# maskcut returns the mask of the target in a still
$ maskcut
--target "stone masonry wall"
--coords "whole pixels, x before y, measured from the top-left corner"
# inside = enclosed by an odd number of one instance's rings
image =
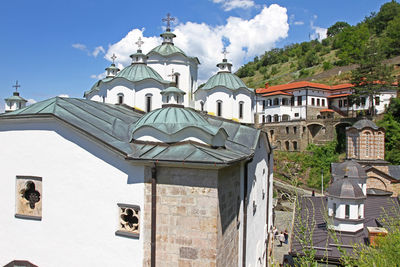
[[[238,215],[240,204],[240,165],[238,165],[225,168],[219,171],[218,188],[219,209],[218,216],[218,231],[217,254],[217,266],[225,267],[226,266],[238,266],[239,237],[238,224]]]
[[[372,178],[368,178],[367,181],[367,188],[375,188],[393,192],[393,197],[397,197],[400,193],[400,183],[393,183],[385,177],[376,172],[372,171],[367,172],[367,177],[376,177],[380,179]],[[377,169],[385,173],[388,173],[388,167],[386,166],[373,166]]]
[[[197,169],[181,168],[157,167],[157,212],[156,245],[156,266],[216,266],[217,248],[217,232],[219,203],[218,188],[218,171],[210,169]],[[143,223],[142,232],[144,240],[144,266],[150,266],[151,215],[151,179],[150,168],[147,168],[145,172],[146,177],[145,194],[145,201],[143,213]]]

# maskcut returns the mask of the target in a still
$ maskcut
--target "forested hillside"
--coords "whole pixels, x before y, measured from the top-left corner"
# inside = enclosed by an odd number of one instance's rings
[[[348,72],[351,68],[342,66],[350,66],[358,63],[362,56],[366,54],[365,50],[371,42],[376,43],[380,50],[379,53],[383,55],[383,59],[389,59],[400,55],[400,4],[394,0],[381,6],[380,10],[376,13],[372,13],[361,22],[356,25],[351,26],[346,22],[340,21],[329,27],[327,33],[328,37],[320,41],[316,40],[288,45],[283,48],[276,48],[266,52],[240,68],[236,73],[239,77],[243,79],[248,86],[254,88],[263,87],[266,81],[272,85],[291,82],[298,79],[302,79],[313,76],[336,67],[341,67],[338,72],[328,75],[318,75],[315,81],[331,84],[350,81],[350,72]],[[394,74],[399,74],[400,70],[396,68]]]

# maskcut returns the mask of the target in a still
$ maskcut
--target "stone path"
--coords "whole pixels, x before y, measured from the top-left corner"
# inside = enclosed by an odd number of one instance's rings
[[[279,211],[275,211],[275,225],[277,228],[279,232],[284,230],[287,229],[289,233],[289,237],[290,237],[292,229],[291,228],[292,225],[293,211]],[[283,261],[283,256],[288,253],[289,249],[289,243],[287,244],[283,244],[282,247],[278,246],[280,244],[279,240],[274,240],[273,253],[273,266],[279,266]],[[285,206],[290,208],[292,210],[294,209],[294,203],[286,202],[280,203]]]

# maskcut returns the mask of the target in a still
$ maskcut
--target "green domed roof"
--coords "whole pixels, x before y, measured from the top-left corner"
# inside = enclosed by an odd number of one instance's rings
[[[193,110],[188,108],[172,107],[166,107],[164,108],[158,109],[150,112],[145,115],[135,123],[134,128],[133,126],[132,134],[139,129],[143,127],[151,127],[169,135],[172,135],[186,128],[193,127],[198,128],[214,136],[219,132],[220,128],[212,125],[204,118],[198,113]]]
[[[160,45],[152,49],[148,54],[153,53],[151,52],[157,53],[163,56],[168,56],[174,54],[179,53],[186,57],[188,56],[179,48],[174,45],[169,43],[165,43],[165,44]]]
[[[187,94],[184,91],[176,87],[172,87],[174,86],[170,87],[169,87],[165,89],[162,92],[161,90],[161,94],[170,93],[174,93],[183,94],[181,95]]]
[[[124,78],[130,81],[135,82],[147,79],[153,79],[158,81],[162,83],[170,83],[170,82],[163,80],[163,79],[155,70],[148,66],[144,64],[133,64],[125,68],[116,75],[115,78],[119,77]]]
[[[252,91],[251,89],[247,87],[241,79],[237,76],[229,72],[219,72],[210,78],[206,83],[201,89],[205,90],[209,90],[219,86],[225,87],[231,90],[236,90],[242,88]]]

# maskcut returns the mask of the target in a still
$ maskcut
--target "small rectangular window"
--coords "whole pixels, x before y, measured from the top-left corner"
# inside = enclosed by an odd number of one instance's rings
[[[152,102],[151,104],[152,101],[151,100],[151,96],[146,96],[146,112],[150,112],[152,108],[151,107]]]
[[[350,205],[345,205],[345,218],[347,218],[347,220],[350,216]]]
[[[320,99],[317,99],[317,106],[320,106]]]
[[[336,210],[337,208],[336,203],[333,203],[333,217],[336,217]]]
[[[315,98],[311,98],[311,105],[314,106],[315,106]]]
[[[380,97],[375,97],[375,105],[380,105]]]
[[[219,101],[217,103],[217,116],[222,116],[222,103],[223,102]]]
[[[242,119],[243,119],[243,102],[240,102],[239,105],[239,118]]]
[[[293,133],[296,134],[297,132],[297,127],[295,125],[293,128]]]
[[[264,100],[262,101],[263,109],[267,108],[266,107],[266,100]]]
[[[320,105],[325,106],[325,99],[320,100],[322,101],[322,104]]]
[[[347,100],[343,100],[343,106],[346,107],[347,105]]]
[[[339,100],[339,107],[342,107],[343,105],[343,101],[341,100]]]
[[[289,134],[289,127],[286,127],[286,134]]]
[[[294,115],[295,117],[299,117],[299,113],[295,113]]]
[[[297,105],[300,106],[302,105],[302,96],[298,96],[297,99]]]

